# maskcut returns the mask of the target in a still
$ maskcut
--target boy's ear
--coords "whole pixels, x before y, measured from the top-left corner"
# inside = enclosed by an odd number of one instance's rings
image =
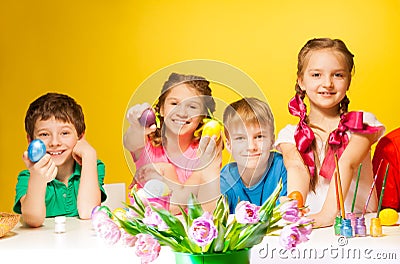
[[[232,147],[230,141],[230,140],[227,136],[226,139],[226,143],[225,141],[226,148],[230,154],[232,151]]]
[[[31,143],[32,140],[30,136],[29,135],[29,134],[26,135],[28,143],[28,144]]]
[[[80,139],[84,138],[85,134],[85,132],[84,132],[79,136],[78,140],[82,140]]]

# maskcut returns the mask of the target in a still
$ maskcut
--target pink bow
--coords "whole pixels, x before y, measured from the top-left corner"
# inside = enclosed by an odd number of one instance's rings
[[[328,140],[328,149],[319,173],[323,177],[331,180],[335,167],[334,154],[336,153],[339,159],[341,156],[349,141],[348,136],[346,132],[347,130],[351,131],[355,133],[368,134],[372,134],[377,132],[383,128],[379,127],[373,127],[363,123],[363,112],[357,112],[353,111],[341,115],[341,119],[339,123],[338,128],[330,133]]]
[[[349,141],[346,131],[349,130],[356,133],[367,134],[372,134],[382,129],[382,127],[373,127],[363,123],[363,112],[357,112],[353,111],[341,115],[341,119],[337,129],[331,132],[328,139],[328,150],[325,157],[319,174],[327,179],[331,179],[335,168],[334,154],[336,153],[339,159],[340,158]],[[306,118],[306,106],[298,94],[297,94],[289,101],[289,111],[292,115],[300,117],[300,120],[296,128],[294,136],[297,148],[306,166],[308,167],[311,177],[314,177],[315,168],[314,155],[311,146],[315,136],[311,128],[307,124],[305,120]]]
[[[289,111],[292,115],[300,117],[300,120],[296,128],[294,136],[297,148],[306,166],[308,167],[311,177],[314,175],[315,169],[314,155],[312,150],[311,145],[315,137],[314,133],[311,128],[307,125],[305,120],[306,118],[306,106],[302,100],[299,95],[296,94],[290,101],[288,107],[289,107]]]

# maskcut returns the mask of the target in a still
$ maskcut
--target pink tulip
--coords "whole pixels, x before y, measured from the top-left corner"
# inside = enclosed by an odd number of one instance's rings
[[[145,210],[144,218],[143,219],[143,223],[148,224],[146,225],[156,226],[160,231],[164,231],[169,229],[168,225],[163,221],[159,215],[159,214],[152,210],[150,206],[147,206]]]
[[[146,234],[140,234],[136,235],[137,239],[136,244],[136,250],[135,252],[137,256],[141,258],[141,262],[142,264],[146,264],[151,262],[155,260],[158,256],[161,249],[159,242],[150,235]]]
[[[236,219],[238,223],[247,224],[253,224],[259,222],[259,217],[258,212],[260,208],[260,206],[255,205],[247,201],[240,201],[238,205],[236,206],[235,211]]]
[[[301,234],[298,228],[295,224],[292,224],[285,226],[281,231],[279,240],[281,245],[288,250],[289,250],[296,247],[301,241]]]
[[[190,239],[200,246],[204,246],[208,244],[216,237],[217,237],[218,232],[213,222],[212,217],[209,213],[205,212],[202,216],[195,219],[189,229],[189,235]]]

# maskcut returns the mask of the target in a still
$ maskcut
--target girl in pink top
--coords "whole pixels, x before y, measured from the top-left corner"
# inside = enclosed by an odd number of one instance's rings
[[[172,73],[164,84],[154,110],[156,115],[159,119],[159,128],[154,124],[148,127],[141,126],[139,119],[143,112],[152,107],[147,103],[136,105],[129,109],[127,115],[130,125],[124,135],[124,147],[130,151],[138,171],[143,167],[152,167],[162,175],[161,179],[172,189],[171,204],[178,204],[183,206],[187,203],[190,193],[195,194],[206,210],[213,210],[216,199],[220,196],[219,176],[221,161],[221,153],[222,143],[216,144],[215,138],[206,137],[201,138],[194,132],[202,128],[204,118],[215,111],[215,102],[211,94],[209,83],[205,78],[197,76]],[[142,177],[133,181],[142,184],[154,177],[155,173],[148,173],[149,177]]]
[[[301,192],[312,214],[308,216],[315,220],[315,227],[332,225],[338,212],[335,186],[335,182],[332,178],[335,168],[334,155],[337,154],[343,192],[346,201],[345,208],[349,213],[354,190],[354,181],[357,175],[359,164],[363,163],[356,209],[359,211],[364,203],[373,179],[370,151],[371,145],[375,143],[384,132],[384,127],[371,113],[363,112],[348,112],[349,99],[346,94],[350,86],[354,63],[352,54],[341,40],[325,38],[309,40],[299,53],[296,88],[296,95],[289,101],[289,110],[291,114],[299,117],[301,121],[295,126],[289,125],[280,131],[276,144],[277,148],[282,152],[287,172],[288,183],[287,188],[289,193],[296,190]],[[370,202],[370,211],[376,210],[377,201],[376,192]],[[304,101],[306,95],[310,106],[308,114]]]

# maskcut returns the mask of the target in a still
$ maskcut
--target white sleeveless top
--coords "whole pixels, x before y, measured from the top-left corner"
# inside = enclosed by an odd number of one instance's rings
[[[355,213],[360,213],[363,211],[373,180],[373,175],[371,157],[371,151],[369,151],[362,161],[362,167],[354,210]],[[311,213],[316,213],[320,212],[325,201],[327,193],[329,188],[330,180],[318,175],[318,183],[315,189],[315,193],[311,191],[308,193],[305,204],[309,207]],[[290,143],[295,145],[294,133],[297,125],[288,125],[279,132],[278,137],[275,143],[276,148],[279,150],[279,143]],[[353,177],[350,187],[344,202],[346,212],[350,212],[352,204],[355,189],[358,170],[356,170]],[[379,126],[384,127],[383,124],[378,121],[374,115],[368,112],[364,112],[363,118],[363,122],[371,126]],[[366,212],[376,212],[378,201],[376,190],[374,189]],[[317,137],[316,137],[318,149],[320,163],[324,160],[326,146],[327,142],[323,142]],[[349,141],[353,132],[347,131]],[[385,129],[381,129],[379,137],[380,137],[384,134]]]

